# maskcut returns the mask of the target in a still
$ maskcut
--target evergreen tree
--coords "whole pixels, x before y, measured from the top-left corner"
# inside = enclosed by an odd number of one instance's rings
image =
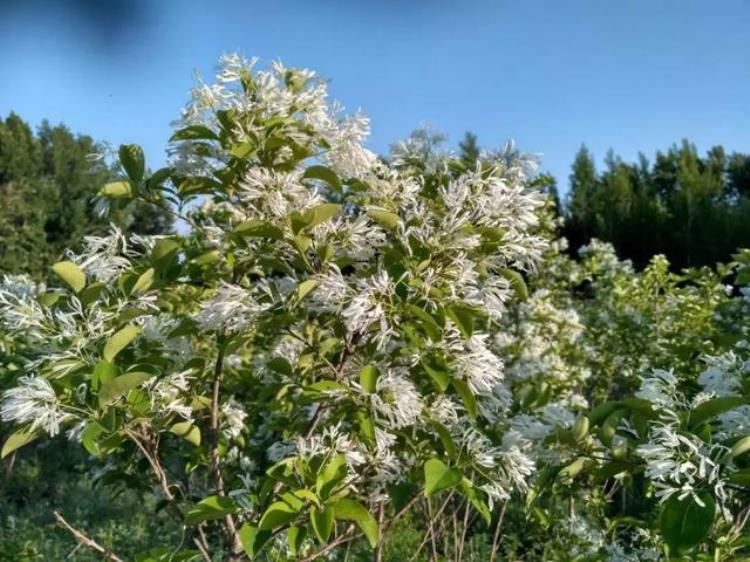
[[[468,168],[474,168],[480,157],[481,152],[478,143],[476,134],[470,132],[466,132],[463,140],[459,144],[459,157],[463,164]]]
[[[713,147],[702,157],[693,144],[684,141],[665,152],[657,152],[653,165],[641,154],[637,164],[626,163],[610,151],[606,158],[604,171],[597,175],[592,156],[585,147],[579,151],[573,163],[566,209],[566,234],[574,250],[594,237],[611,242],[622,257],[632,259],[637,265],[645,265],[654,254],[665,254],[676,269],[728,260],[737,248],[750,246],[750,157],[735,153],[728,157],[722,147]]]
[[[114,172],[101,162],[88,159],[89,155],[99,151],[99,146],[87,135],[75,135],[64,125],[52,126],[45,120],[36,133],[17,115],[12,113],[4,120],[0,119],[0,196],[2,203],[0,210],[0,273],[27,273],[40,279],[45,275],[50,264],[58,259],[66,247],[77,247],[84,236],[106,232],[111,221],[128,231],[146,234],[169,232],[172,227],[172,218],[160,210],[143,203],[131,205],[106,218],[98,217],[94,212],[93,198],[101,187],[113,177]]]

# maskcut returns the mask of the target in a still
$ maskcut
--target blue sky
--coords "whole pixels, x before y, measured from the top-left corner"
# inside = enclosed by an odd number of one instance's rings
[[[731,150],[750,152],[750,1],[638,0],[624,1],[506,1],[382,0],[369,2],[322,0],[224,1],[70,0],[18,0],[0,3],[0,115],[13,110],[36,126],[44,117],[111,143],[136,142],[145,148],[151,168],[162,164],[171,123],[186,100],[194,69],[208,77],[222,51],[239,51],[266,61],[280,57],[287,65],[311,67],[330,79],[332,95],[351,110],[362,108],[372,119],[371,147],[379,153],[423,123],[444,132],[454,147],[466,130],[475,131],[484,146],[496,146],[513,137],[522,150],[540,154],[543,168],[557,176],[564,191],[573,154],[585,142],[600,162],[608,148],[630,160],[641,150],[649,155],[687,137],[704,150],[717,143]]]

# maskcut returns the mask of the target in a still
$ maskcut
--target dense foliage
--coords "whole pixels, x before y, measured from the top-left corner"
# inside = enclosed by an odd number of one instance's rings
[[[189,560],[558,560],[562,561],[739,560],[749,556],[744,528],[750,509],[750,407],[746,379],[750,374],[750,251],[738,251],[732,263],[675,274],[664,257],[655,255],[641,272],[616,256],[613,246],[594,240],[569,258],[547,179],[535,173],[535,161],[510,147],[482,153],[468,137],[459,157],[439,150],[439,139],[423,131],[393,146],[387,159],[363,148],[369,124],[362,115],[347,116],[327,100],[325,83],[311,72],[274,65],[264,71],[238,56],[226,56],[214,84],[198,83],[174,133],[170,166],[148,174],[141,149],[131,144],[119,148],[118,176],[101,188],[102,201],[113,207],[137,199],[159,209],[172,207],[189,228],[176,235],[125,234],[114,226],[106,235],[91,236],[52,267],[55,275],[46,286],[17,275],[4,278],[0,297],[6,375],[16,380],[0,404],[3,421],[16,426],[1,454],[9,459],[47,437],[66,438],[99,466],[91,475],[107,489],[123,491],[123,505],[140,496],[159,500],[138,511],[164,529],[159,538],[137,521],[138,536],[124,546],[122,536],[87,536],[88,521],[58,513],[58,521],[93,553],[144,561]]]
[[[739,153],[727,154],[721,146],[711,148],[704,157],[699,154],[694,145],[685,142],[657,155],[652,163],[642,154],[636,163],[625,162],[610,151],[605,160],[605,169],[597,173],[592,156],[584,146],[576,156],[570,179],[570,189],[567,211],[566,234],[574,248],[587,243],[592,237],[611,242],[620,256],[632,259],[639,266],[643,266],[657,253],[667,255],[675,268],[706,265],[728,260],[737,247],[750,247],[750,155]]]
[[[171,226],[171,216],[162,210],[157,211],[150,205],[135,203],[104,219],[95,212],[93,198],[103,184],[107,182],[112,173],[102,161],[92,161],[91,155],[102,150],[89,136],[74,135],[64,126],[52,126],[44,121],[36,134],[18,115],[10,114],[4,121],[0,119],[0,195],[3,204],[0,208],[0,271],[30,274],[39,279],[47,274],[49,266],[60,258],[67,248],[78,247],[85,235],[105,233],[113,220],[129,231],[146,234],[156,234],[168,231]]]

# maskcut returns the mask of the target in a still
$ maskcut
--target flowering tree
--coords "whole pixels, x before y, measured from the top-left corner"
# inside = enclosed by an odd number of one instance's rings
[[[369,123],[362,115],[345,116],[327,100],[326,85],[311,72],[274,66],[255,72],[255,62],[227,55],[213,84],[198,84],[174,134],[170,166],[147,175],[142,150],[133,144],[119,148],[122,179],[103,187],[101,207],[136,198],[164,208],[175,207],[186,228],[181,236],[124,236],[114,228],[109,236],[87,238],[85,248],[52,267],[61,283],[39,294],[6,287],[0,294],[3,324],[29,352],[16,386],[3,393],[2,417],[21,426],[4,444],[3,457],[36,438],[66,433],[103,461],[111,480],[142,481],[145,472],[162,493],[166,508],[184,521],[192,549],[154,551],[143,560],[213,558],[222,552],[231,560],[277,555],[312,560],[360,536],[365,538],[379,560],[384,535],[415,505],[431,510],[434,495],[457,494],[489,522],[493,508],[521,489],[534,470],[530,443],[512,428],[512,396],[503,381],[503,360],[495,343],[507,304],[525,291],[522,273],[534,270],[547,244],[537,231],[543,195],[524,184],[532,161],[513,153],[497,153],[473,170],[446,156],[434,162],[412,157],[409,144],[388,163],[363,147]],[[86,545],[115,561],[118,556],[57,516]]]

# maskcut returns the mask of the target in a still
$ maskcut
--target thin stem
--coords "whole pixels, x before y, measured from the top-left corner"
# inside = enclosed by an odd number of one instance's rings
[[[462,560],[468,525],[469,511],[470,511],[468,502],[465,502],[465,506],[463,522],[463,527],[461,533],[461,538],[459,544],[459,551],[458,549],[459,556],[458,560]]]
[[[351,541],[354,537],[353,536],[355,528],[354,525],[350,525],[350,527],[333,541],[320,550],[310,555],[299,561],[300,562],[310,562],[323,556],[343,543]]]
[[[373,554],[373,562],[381,562],[382,560],[383,545],[384,539],[383,531],[384,511],[384,505],[382,502],[379,507],[378,514],[378,524],[379,534],[377,542]]]
[[[53,511],[53,515],[56,521],[74,536],[78,542],[101,555],[107,560],[111,562],[124,562],[124,561],[107,548],[101,545],[79,530],[74,527],[57,511]]]
[[[432,534],[432,517],[430,514],[430,526],[422,541],[410,560],[411,561],[415,560],[430,538]],[[434,518],[439,518],[443,512],[454,495],[453,490],[451,492],[437,512]],[[428,509],[430,504],[428,503]]]
[[[148,450],[138,434],[129,429],[125,429],[124,433],[132,440],[145,456],[149,463],[157,479],[166,499],[171,502],[174,498],[174,496],[169,488],[168,480],[165,472],[161,466],[157,454]]]
[[[211,454],[211,463],[216,485],[217,495],[225,496],[225,488],[221,469],[219,420],[220,406],[220,393],[222,373],[225,353],[225,347],[220,345],[213,372],[212,385],[212,400],[210,425],[212,441]],[[234,519],[230,513],[224,517],[226,532],[230,547],[229,560],[241,559],[244,555]]]
[[[508,501],[505,501],[502,506],[500,514],[497,522],[493,539],[491,554],[490,558],[490,562],[494,562],[496,557],[499,545],[499,539],[503,521]]]

